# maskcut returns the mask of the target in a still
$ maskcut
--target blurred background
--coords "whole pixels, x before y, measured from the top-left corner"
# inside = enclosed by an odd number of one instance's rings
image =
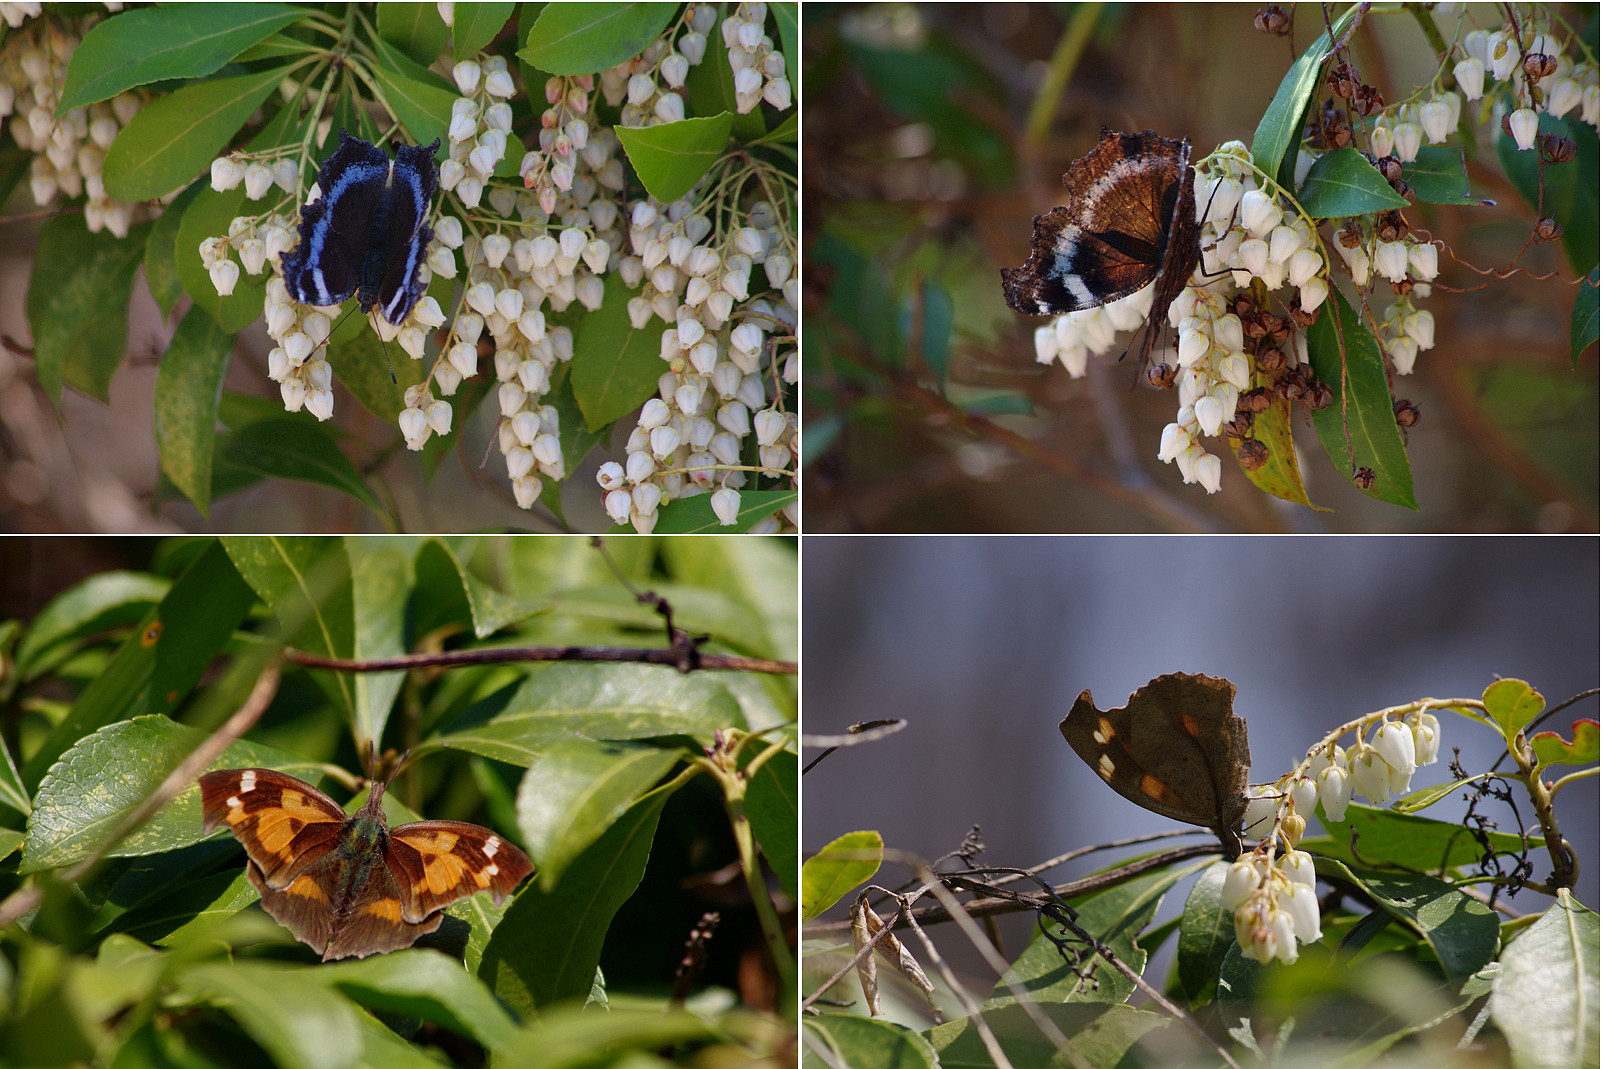
[[[858,721],[902,717],[909,726],[885,740],[836,751],[803,777],[803,856],[849,831],[879,829],[888,846],[932,859],[956,849],[976,824],[988,849],[979,864],[1026,867],[1079,847],[1187,827],[1136,806],[1107,788],[1062,739],[1057,726],[1083,688],[1101,709],[1123,705],[1133,690],[1160,674],[1186,672],[1223,676],[1237,685],[1235,711],[1249,723],[1253,782],[1268,782],[1290,768],[1328,729],[1367,713],[1423,697],[1477,697],[1497,676],[1522,678],[1543,694],[1550,706],[1599,684],[1599,559],[1596,538],[860,538],[811,536],[803,544],[803,707],[807,734],[836,734]],[[1494,733],[1453,714],[1441,714],[1441,758],[1415,775],[1414,789],[1449,781],[1454,750],[1469,773],[1488,770],[1503,748]],[[1559,794],[1560,825],[1584,861],[1579,900],[1597,902],[1599,784],[1592,777]],[[1211,839],[1201,830],[1186,838],[1090,855],[1048,873],[1059,884],[1143,851]],[[1594,696],[1563,710],[1542,726],[1570,737],[1572,721],[1599,717]],[[1533,817],[1523,796],[1517,813],[1484,800],[1478,811],[1508,833]],[[1032,917],[1002,917],[1006,952],[1016,956],[1030,936]],[[1466,807],[1457,793],[1425,812],[1438,820],[1460,820]],[[971,969],[983,969],[949,924],[936,931]],[[1541,911],[1552,899],[1526,891],[1512,900],[1518,909]],[[1169,894],[1158,920],[1177,915],[1189,882]],[[910,874],[887,864],[875,882],[894,887]],[[1549,873],[1546,857],[1534,853],[1537,881]]]
[[[1248,142],[1290,63],[1325,27],[1318,5],[1294,5],[1290,39],[1255,30],[1256,4],[987,4],[808,4],[804,10],[807,530],[823,532],[1013,531],[1572,532],[1597,530],[1598,482],[1597,346],[1572,370],[1568,335],[1576,278],[1596,263],[1596,243],[1578,271],[1555,245],[1532,247],[1519,261],[1528,271],[1467,295],[1446,291],[1484,282],[1445,253],[1436,293],[1420,303],[1436,316],[1436,343],[1394,390],[1420,407],[1422,422],[1407,432],[1419,512],[1380,503],[1352,489],[1299,417],[1293,426],[1311,499],[1335,512],[1316,513],[1255,491],[1227,456],[1223,492],[1210,497],[1156,459],[1161,428],[1175,416],[1174,395],[1131,385],[1134,366],[1094,356],[1085,380],[1036,362],[1031,332],[1049,319],[1017,315],[1003,304],[997,270],[1025,261],[1033,217],[1062,202],[1061,173],[1095,144],[1098,126],[1191,138],[1197,159],[1229,140]],[[1481,270],[1508,266],[1537,218],[1499,167],[1486,124],[1468,150],[1471,191],[1497,207],[1443,209],[1417,204],[1408,218]],[[1437,54],[1410,13],[1363,18],[1349,45],[1360,75],[1396,103],[1431,82]],[[1596,129],[1576,122],[1581,182],[1591,184],[1591,217],[1577,233],[1596,234]],[[1582,34],[1596,53],[1597,7],[1560,4],[1542,8]],[[1463,5],[1480,25],[1496,25],[1499,8]],[[1456,15],[1431,14],[1443,39],[1454,40]]]

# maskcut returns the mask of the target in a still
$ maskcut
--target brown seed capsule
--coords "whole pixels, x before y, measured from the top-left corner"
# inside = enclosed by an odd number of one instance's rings
[[[1351,65],[1345,62],[1341,62],[1332,66],[1326,76],[1327,85],[1335,96],[1344,99],[1349,98],[1358,85],[1358,79],[1354,70]]]
[[[1337,118],[1326,123],[1323,132],[1327,147],[1333,149],[1349,147],[1353,141],[1351,128],[1345,120]]]
[[[1336,238],[1343,247],[1350,249],[1359,247],[1363,242],[1362,229],[1357,219],[1350,218],[1337,230]]]
[[[1150,385],[1160,389],[1170,389],[1173,385],[1179,368],[1159,361],[1149,366],[1146,373],[1147,380]]]
[[[1545,161],[1556,164],[1569,162],[1575,158],[1577,151],[1576,143],[1572,140],[1555,134],[1545,134],[1538,141],[1538,148]]]
[[[1292,401],[1300,400],[1305,394],[1306,390],[1300,379],[1293,377],[1288,377],[1277,384],[1277,390],[1283,398]]]
[[[1553,218],[1543,218],[1538,221],[1534,229],[1534,235],[1538,241],[1545,242],[1555,240],[1563,234],[1563,227]]]
[[[1419,406],[1405,399],[1398,399],[1394,404],[1394,412],[1398,425],[1405,428],[1417,426],[1421,418]]]
[[[1285,318],[1266,312],[1263,317],[1263,323],[1265,330],[1265,336],[1270,338],[1276,344],[1283,342],[1289,334],[1289,324]]]
[[[1238,409],[1254,414],[1267,410],[1273,403],[1270,389],[1266,387],[1257,387],[1241,394],[1238,398]]]
[[[1250,435],[1253,423],[1253,418],[1252,414],[1238,410],[1234,417],[1228,422],[1223,425],[1223,429],[1227,436],[1238,439],[1244,438]]]
[[[1259,32],[1279,36],[1284,36],[1288,33],[1292,18],[1286,8],[1273,3],[1258,11],[1254,18],[1254,26]]]
[[[1314,382],[1308,392],[1307,403],[1310,408],[1316,410],[1321,410],[1328,407],[1333,401],[1333,391],[1330,386],[1322,382]]]
[[[1284,352],[1276,347],[1271,346],[1261,349],[1256,356],[1256,365],[1261,371],[1271,374],[1280,370],[1286,366],[1286,358]]]
[[[1310,327],[1319,317],[1321,308],[1317,307],[1311,311],[1304,311],[1298,303],[1290,308],[1289,315],[1293,323],[1302,328]]]
[[[1356,486],[1366,491],[1372,488],[1376,481],[1375,473],[1369,467],[1360,467],[1353,473],[1352,480]]]
[[[1395,192],[1411,203],[1415,201],[1415,192],[1413,187],[1408,183],[1399,179],[1392,182],[1391,184]]]
[[[1235,452],[1239,462],[1245,470],[1250,471],[1260,469],[1268,460],[1268,451],[1266,445],[1259,440],[1252,438],[1245,438],[1237,448]]]
[[[1539,80],[1557,72],[1557,60],[1553,55],[1540,53],[1532,53],[1525,57],[1523,67],[1525,74],[1533,80]]]
[[[1377,237],[1383,241],[1393,241],[1398,240],[1407,232],[1409,228],[1400,211],[1394,209],[1383,214],[1377,223],[1376,230]]]
[[[1385,106],[1384,98],[1376,87],[1367,84],[1358,86],[1353,97],[1353,108],[1360,116],[1367,117],[1384,110]]]
[[[1413,280],[1405,278],[1399,281],[1390,283],[1391,288],[1395,295],[1406,296],[1412,293],[1415,284]]]
[[[1402,174],[1402,166],[1400,160],[1393,155],[1388,155],[1379,158],[1376,162],[1377,169],[1388,182],[1394,182],[1400,179]]]

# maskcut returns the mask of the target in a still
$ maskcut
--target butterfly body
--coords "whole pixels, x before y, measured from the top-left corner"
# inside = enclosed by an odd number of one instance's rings
[[[366,805],[351,817],[317,788],[272,769],[221,770],[200,776],[205,832],[226,825],[247,851],[247,877],[260,893],[263,909],[326,959],[363,956],[404,948],[441,925],[444,906],[475,892],[488,889],[499,903],[534,867],[525,854],[488,829],[457,821],[421,821],[388,828],[382,809],[383,782],[375,784]]]
[[[386,151],[341,130],[339,148],[322,165],[317,180],[320,198],[301,207],[300,244],[281,258],[286,289],[297,302],[317,306],[337,305],[355,295],[364,314],[377,307],[385,320],[397,325],[403,323],[424,291],[418,275],[434,233],[425,223],[438,185],[438,170],[432,157],[440,144],[398,147],[393,163]]]

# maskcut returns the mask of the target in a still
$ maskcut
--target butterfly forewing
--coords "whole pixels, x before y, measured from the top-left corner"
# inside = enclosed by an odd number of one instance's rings
[[[226,825],[270,883],[282,888],[311,863],[337,845],[347,814],[330,798],[298,779],[269,769],[253,768],[211,772],[200,777],[204,832]]]

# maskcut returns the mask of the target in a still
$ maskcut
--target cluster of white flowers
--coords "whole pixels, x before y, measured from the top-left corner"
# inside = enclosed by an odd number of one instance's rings
[[[609,105],[621,108],[620,125],[634,128],[685,119],[683,92],[690,68],[701,64],[706,52],[706,34],[716,21],[717,11],[711,4],[694,3],[687,6],[680,23],[683,32],[676,38],[670,33],[653,41],[638,55],[603,72],[600,79],[602,95]]]
[[[1199,276],[1169,305],[1169,321],[1178,331],[1176,390],[1179,408],[1175,420],[1163,429],[1158,458],[1175,464],[1185,483],[1198,483],[1210,494],[1220,490],[1221,460],[1202,446],[1201,438],[1217,436],[1235,419],[1239,397],[1254,386],[1254,361],[1247,355],[1243,323],[1233,310],[1233,294],[1259,280],[1270,293],[1289,285],[1297,289],[1297,305],[1303,313],[1313,313],[1329,295],[1320,241],[1310,221],[1295,212],[1280,194],[1260,187],[1246,147],[1237,141],[1222,146],[1196,174],[1196,201],[1199,207],[1199,240],[1205,252],[1198,272],[1227,272],[1209,280]],[[1303,341],[1300,331],[1286,358],[1294,364]]]
[[[30,166],[30,192],[40,208],[51,207],[58,199],[86,195],[83,217],[90,232],[108,231],[121,239],[134,223],[153,217],[155,210],[143,205],[115,200],[106,194],[101,171],[107,147],[144,104],[140,95],[131,91],[56,115],[67,64],[91,20],[40,19],[38,3],[0,4],[0,14],[17,33],[8,34],[0,50],[0,129],[9,121],[10,132],[19,147],[34,154]]]
[[[1340,823],[1355,792],[1377,806],[1408,792],[1414,771],[1437,760],[1440,726],[1433,714],[1417,709],[1401,719],[1378,718],[1371,742],[1364,740],[1361,726],[1354,746],[1345,750],[1333,740],[1316,747],[1299,768],[1276,784],[1259,789],[1247,808],[1245,833],[1249,839],[1264,838],[1257,849],[1244,853],[1229,869],[1222,894],[1222,905],[1233,912],[1236,937],[1243,954],[1261,962],[1297,960],[1299,944],[1318,940],[1321,935],[1312,856],[1295,848],[1302,839],[1316,804],[1323,807],[1326,820]]]
[[[786,76],[786,64],[784,56],[774,48],[772,40],[763,32],[767,14],[767,3],[742,3],[737,4],[736,11],[722,23],[722,32],[734,78],[737,112],[748,113],[764,100],[780,111],[789,108],[791,101],[791,86]]]
[[[654,316],[671,325],[662,331],[660,355],[668,366],[659,379],[658,397],[646,403],[626,446],[626,464],[608,462],[597,472],[607,511],[617,523],[631,522],[640,532],[654,529],[659,502],[711,492],[714,511],[724,525],[734,524],[739,512],[739,489],[746,484],[748,471],[741,463],[742,441],[756,431],[760,471],[767,475],[795,479],[796,423],[794,416],[770,404],[764,382],[797,382],[798,370],[794,345],[799,287],[790,222],[763,200],[751,206],[740,229],[716,235],[708,215],[696,210],[697,192],[664,207],[649,198],[633,205],[630,218],[630,252],[620,268],[625,282],[643,290],[628,303],[632,325],[643,330]],[[760,529],[779,529],[778,517],[762,521]],[[752,287],[755,266],[767,286]]]
[[[686,196],[666,207],[649,198],[621,205],[625,173],[618,136],[593,112],[600,96],[616,97],[639,124],[683,118],[683,77],[702,56],[718,12],[709,4],[691,4],[681,20],[637,57],[601,75],[548,78],[538,146],[520,160],[521,190],[493,177],[510,144],[513,82],[503,59],[460,61],[452,71],[462,97],[454,102],[440,184],[473,213],[440,216],[421,277],[456,278],[462,249],[463,293],[440,355],[423,382],[407,389],[399,427],[413,450],[452,427],[451,395],[478,370],[480,346],[488,333],[497,382],[498,442],[518,505],[532,507],[546,479],[565,478],[558,410],[545,401],[559,367],[574,356],[573,333],[545,319],[575,302],[591,312],[602,306],[609,273],[638,293],[627,304],[633,328],[644,330],[654,317],[666,324],[661,354],[669,366],[630,439],[628,465],[605,464],[599,477],[609,516],[648,532],[666,500],[712,492],[714,509],[725,524],[735,522],[749,471],[795,480],[796,419],[770,400],[798,378],[794,330],[799,294],[793,219],[763,200],[743,209],[743,189],[756,178],[768,189],[774,177],[746,158],[723,160]],[[304,406],[321,420],[332,412],[328,365],[317,353],[331,326],[327,315],[291,303],[280,277],[267,286],[268,329],[277,343],[270,364],[290,410]],[[295,242],[292,221],[271,215],[236,220],[227,239],[211,238],[201,250],[219,293],[231,292],[240,272],[227,253],[237,248],[248,272],[272,264]],[[375,321],[381,334],[392,333],[412,358],[422,358],[429,332],[449,321],[432,298],[423,298],[400,329]],[[741,5],[740,52],[766,64],[772,43],[759,32],[765,5]],[[213,165],[213,184],[250,180],[251,164],[230,157]],[[742,466],[742,441],[756,432],[758,466]],[[778,515],[763,522],[779,530]]]
[[[1494,83],[1509,80],[1515,106],[1508,114],[1510,132],[1521,150],[1534,148],[1538,124],[1537,108],[1559,118],[1579,106],[1580,120],[1596,128],[1599,121],[1599,68],[1595,62],[1576,63],[1560,51],[1560,43],[1548,33],[1517,33],[1506,27],[1497,31],[1475,30],[1466,34],[1461,45],[1464,56],[1453,68],[1454,77],[1465,98],[1473,102],[1485,96],[1488,75]],[[1552,56],[1554,68],[1536,80],[1534,98],[1529,81],[1521,68],[1522,56]],[[1519,43],[1522,36],[1529,37],[1523,55]]]

